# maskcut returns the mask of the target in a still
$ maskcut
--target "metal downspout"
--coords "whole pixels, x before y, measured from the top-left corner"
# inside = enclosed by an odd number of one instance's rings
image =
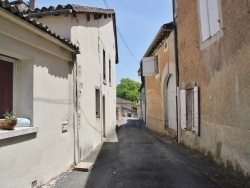
[[[79,137],[78,120],[78,89],[77,74],[78,70],[77,69],[77,59],[75,54],[74,61],[74,69],[73,73],[74,73],[73,77],[74,81],[74,90],[75,88],[74,94],[75,98],[74,111],[74,121],[73,125],[74,129],[74,163],[76,166],[79,162]]]
[[[176,68],[175,66],[176,76],[176,117],[177,135],[177,141],[180,142],[181,140],[180,120],[180,113],[179,108],[180,110],[179,103],[180,105],[179,100],[179,70],[178,53],[178,44],[177,27],[175,17],[176,10],[174,9],[176,8],[175,4],[175,0],[172,0],[173,12],[173,20],[174,38],[174,43],[175,49],[174,47],[175,53],[175,62]]]

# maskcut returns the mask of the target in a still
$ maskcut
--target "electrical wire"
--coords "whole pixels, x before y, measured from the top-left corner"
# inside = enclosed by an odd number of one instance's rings
[[[126,47],[134,59],[139,65],[140,63],[139,62],[134,55],[127,44],[119,29],[117,26],[118,35],[119,34]],[[104,3],[107,9],[109,9],[108,6],[107,2],[105,1],[107,0],[103,0]]]
[[[121,33],[118,27],[117,30],[120,36],[128,50],[134,59],[139,65],[140,63],[139,62],[133,54],[126,42]]]
[[[103,0],[107,9],[108,9],[108,5],[106,1],[107,0]]]

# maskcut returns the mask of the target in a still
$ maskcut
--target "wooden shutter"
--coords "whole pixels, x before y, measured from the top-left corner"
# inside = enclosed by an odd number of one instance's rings
[[[143,70],[143,76],[151,76],[156,74],[156,61],[155,63],[156,58],[154,57],[145,57],[147,58],[143,58],[142,63],[143,67],[142,72]]]
[[[198,134],[199,128],[199,96],[198,98],[199,94],[198,91],[198,87],[194,87],[194,104],[193,102],[194,106],[194,123],[192,129],[194,131]]]
[[[181,115],[180,113],[181,117],[181,128],[184,129],[186,128],[186,122],[187,124],[186,115],[186,90],[180,90],[180,101],[181,107],[180,105],[181,109]]]
[[[218,4],[217,0],[207,0],[208,11],[209,19],[208,18],[209,22],[210,36],[212,36],[217,33],[220,29],[220,25],[218,21],[219,21],[219,19]]]
[[[200,20],[201,30],[201,34],[202,42],[206,40],[210,37],[209,26],[208,13],[207,4],[207,0],[199,0],[199,6]]]

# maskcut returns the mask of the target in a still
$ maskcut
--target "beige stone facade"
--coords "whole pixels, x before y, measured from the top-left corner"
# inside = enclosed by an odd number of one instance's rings
[[[201,11],[199,8],[199,0],[189,0],[191,1],[176,0],[176,18],[178,38],[179,70],[180,87],[185,88],[184,85],[193,82],[199,87],[199,107],[200,111],[199,126],[199,133],[198,135],[191,131],[182,130],[182,142],[186,145],[199,150],[213,157],[217,162],[225,164],[225,166],[231,166],[247,175],[250,171],[250,114],[250,101],[249,97],[250,91],[249,85],[250,81],[250,68],[249,64],[250,58],[250,9],[248,1],[236,0],[232,1],[224,0],[218,0],[219,26],[219,31],[206,40],[202,42],[201,32]]]
[[[176,85],[175,76],[174,46],[174,36],[170,29],[167,33],[163,34],[165,29],[161,29],[167,26],[167,27],[172,28],[172,23],[163,25],[152,43],[149,48],[144,57],[157,57],[157,63],[158,71],[155,75],[149,76],[145,76],[146,105],[146,125],[148,129],[159,134],[164,135],[176,136],[176,125],[175,96]],[[172,110],[168,110],[169,107],[167,103],[167,95],[168,85],[171,81],[173,93],[172,109],[173,114],[168,114]],[[170,125],[170,119],[172,125]],[[164,37],[161,36],[164,35]]]

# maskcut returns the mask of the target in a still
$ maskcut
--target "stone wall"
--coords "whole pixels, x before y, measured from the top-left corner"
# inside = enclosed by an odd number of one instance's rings
[[[175,78],[175,69],[174,56],[173,33],[171,33],[167,39],[163,40],[159,47],[155,51],[153,55],[155,56],[158,55],[158,63],[159,73],[153,76],[149,76],[145,77],[146,83],[146,89],[147,111],[147,128],[154,132],[158,133],[163,135],[168,134],[166,122],[167,121],[165,103],[164,92],[167,88],[167,84],[168,78],[170,74]]]
[[[209,42],[205,44],[200,41],[200,36],[199,13],[197,4],[197,0],[186,1],[176,0],[177,14],[177,27],[178,37],[180,86],[185,83],[196,82],[199,88],[200,94],[200,137],[191,132],[182,130],[182,142],[190,147],[201,150],[206,154],[210,154],[217,162],[232,166],[237,170],[241,171],[246,174],[250,172],[250,135],[250,108],[249,89],[250,78],[249,74],[250,70],[249,62],[250,58],[250,11],[248,1],[236,0],[232,1],[224,0],[218,0],[220,18],[220,31],[216,37],[211,37]]]

